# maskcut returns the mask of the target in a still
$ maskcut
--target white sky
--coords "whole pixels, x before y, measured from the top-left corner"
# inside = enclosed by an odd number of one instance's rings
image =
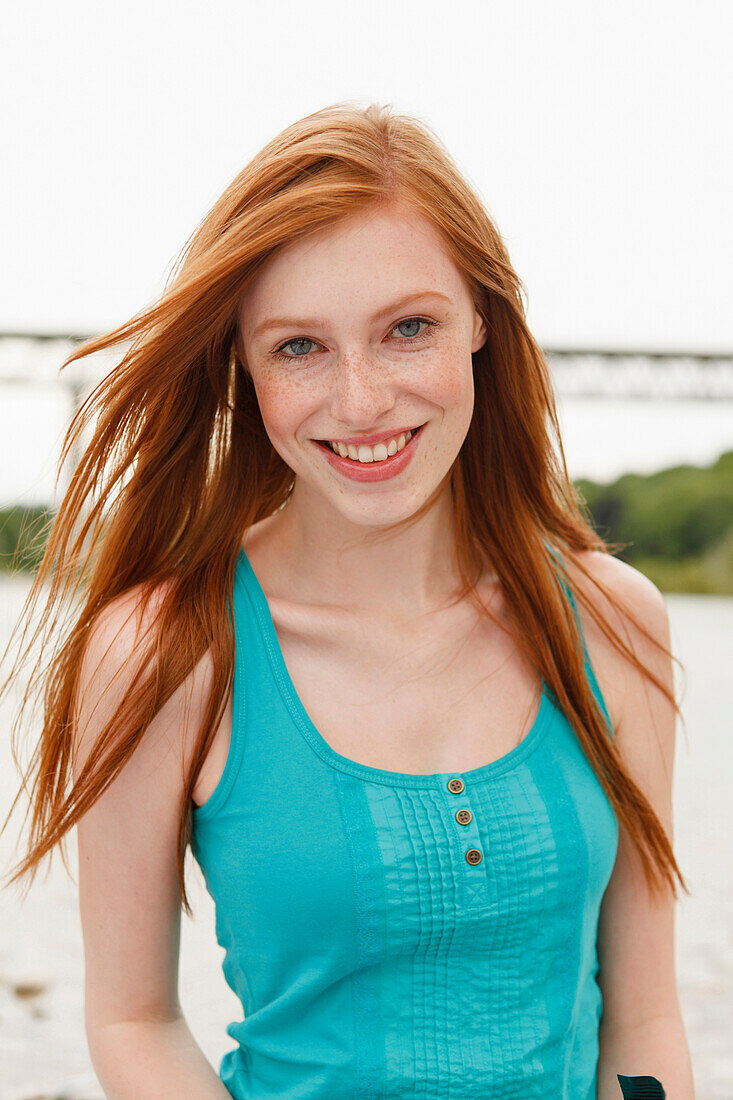
[[[289,123],[336,100],[383,101],[431,123],[479,191],[497,223],[528,294],[530,326],[542,344],[733,351],[733,153],[733,81],[730,55],[733,5],[726,0],[618,0],[604,5],[583,0],[464,0],[460,3],[332,0],[255,0],[110,2],[28,0],[4,6],[0,52],[0,146],[5,164],[0,179],[0,330],[100,331],[125,321],[157,295],[178,252],[219,193],[262,145]]]

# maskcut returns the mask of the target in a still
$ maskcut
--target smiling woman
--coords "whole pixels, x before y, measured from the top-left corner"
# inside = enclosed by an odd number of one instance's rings
[[[238,348],[242,365],[252,379],[269,440],[295,474],[296,508],[314,523],[328,500],[360,527],[371,519],[381,526],[407,518],[449,473],[471,424],[474,402],[472,359],[486,341],[487,329],[466,280],[445,247],[443,237],[434,223],[403,198],[394,195],[391,202],[343,216],[337,224],[279,248],[248,285],[240,304]],[[343,479],[371,488],[357,495],[343,495]],[[405,308],[426,310],[404,318]]]
[[[482,1096],[551,1100],[616,1100],[625,1074],[655,1074],[682,1100],[694,1096],[674,974],[673,917],[679,871],[671,846],[675,709],[667,613],[660,592],[597,536],[565,468],[549,369],[527,325],[519,282],[496,226],[429,126],[387,108],[338,104],[301,120],[273,139],[232,182],[196,231],[160,301],[118,329],[82,346],[67,362],[131,338],[128,351],[79,412],[65,442],[65,453],[89,427],[92,435],[53,525],[29,601],[52,585],[36,635],[50,625],[41,653],[52,652],[54,600],[69,587],[81,602],[43,677],[44,723],[36,754],[31,847],[14,879],[29,872],[77,823],[89,1046],[100,1081],[113,1096],[291,1097]],[[241,1002],[243,1019],[226,1028],[235,1043],[214,1073],[187,1029],[176,994],[180,911],[188,908],[183,871],[189,845],[215,903],[225,977]]]

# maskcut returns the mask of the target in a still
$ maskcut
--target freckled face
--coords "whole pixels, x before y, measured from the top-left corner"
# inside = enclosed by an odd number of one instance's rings
[[[409,207],[396,205],[384,210],[362,212],[275,254],[258,273],[243,298],[239,321],[239,348],[254,385],[267,434],[275,449],[296,475],[294,498],[302,499],[309,509],[331,508],[354,524],[371,526],[397,522],[416,511],[446,477],[467,434],[473,412],[474,393],[471,355],[485,342],[486,331],[463,278],[430,222]],[[379,473],[383,451],[376,451],[374,462],[365,466],[334,455],[318,441],[348,441],[424,425],[403,454],[390,455]]]

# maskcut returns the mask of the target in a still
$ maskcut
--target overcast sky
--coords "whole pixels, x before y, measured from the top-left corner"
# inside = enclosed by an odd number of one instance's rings
[[[733,350],[733,154],[732,4],[725,0],[623,0],[606,4],[557,0],[463,0],[459,3],[316,0],[298,2],[153,0],[25,2],[4,6],[0,68],[2,174],[0,178],[0,330],[93,332],[119,325],[155,297],[181,247],[221,191],[263,144],[292,121],[340,99],[387,102],[432,124],[475,186],[498,224],[527,293],[530,325],[543,345]]]

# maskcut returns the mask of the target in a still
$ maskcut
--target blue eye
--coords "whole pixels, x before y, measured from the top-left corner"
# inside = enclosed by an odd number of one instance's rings
[[[314,343],[309,338],[296,338],[281,346],[282,347],[275,352],[276,356],[286,359],[297,358],[302,358],[309,354],[307,351],[304,355],[292,355],[282,354],[282,348],[293,345]]]
[[[417,324],[426,323],[428,322],[423,322],[418,318],[411,318],[404,321],[399,322],[394,328],[398,328],[403,325],[410,325]],[[412,337],[419,335],[418,331],[408,335]]]
[[[398,322],[391,331],[406,325],[422,324],[427,327],[422,331],[398,338],[398,344],[401,340],[407,343],[416,343],[427,337],[431,337],[434,329],[438,328],[438,323],[421,317],[411,317]],[[300,354],[289,354],[282,350],[289,346],[313,344],[317,342],[305,337],[298,337],[288,341],[275,350],[274,357],[283,361],[290,361],[307,358],[312,352],[307,352]]]

